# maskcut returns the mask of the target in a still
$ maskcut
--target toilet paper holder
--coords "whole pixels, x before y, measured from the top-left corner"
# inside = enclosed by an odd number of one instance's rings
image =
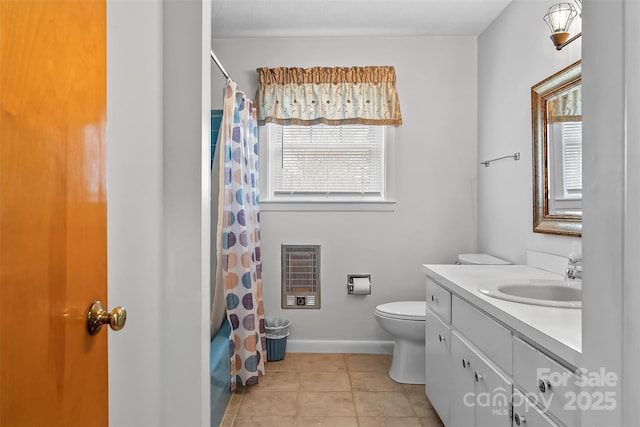
[[[371,274],[348,274],[347,277],[347,291],[348,295],[353,295],[354,293],[354,279],[361,278],[365,278],[369,279],[369,283],[371,284]],[[368,294],[371,294],[371,287],[369,287],[369,291]]]

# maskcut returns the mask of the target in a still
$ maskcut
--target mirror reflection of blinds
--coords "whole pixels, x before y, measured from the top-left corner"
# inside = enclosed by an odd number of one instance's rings
[[[582,189],[582,126],[581,122],[562,122],[562,136],[564,167],[564,175],[565,193],[570,194],[581,193]]]
[[[384,126],[346,125],[338,126],[320,125],[312,126],[276,126],[275,144],[275,155],[274,194],[356,194],[379,195],[383,192],[384,168],[383,156],[384,144]]]

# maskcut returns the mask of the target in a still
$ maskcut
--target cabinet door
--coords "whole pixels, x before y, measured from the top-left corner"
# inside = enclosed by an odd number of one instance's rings
[[[476,354],[475,363],[472,367],[474,372],[475,392],[476,397],[475,414],[475,427],[511,427],[510,409],[512,390],[512,383],[500,373],[482,357]]]
[[[474,378],[474,361],[475,357],[474,353],[458,334],[454,331],[451,338],[451,380],[450,423],[450,427],[468,427],[474,425],[474,409],[475,405]]]
[[[514,390],[513,395],[513,427],[558,427],[558,425],[551,420],[529,401],[530,400],[517,390]]]
[[[425,364],[425,390],[428,397],[444,424],[449,426],[450,374],[450,348],[451,330],[449,326],[430,310],[427,310],[426,316],[425,341],[426,351]]]
[[[575,397],[580,395],[579,379],[573,372],[518,338],[513,338],[514,367],[514,381],[544,412],[552,414],[565,424],[571,426],[581,424],[581,412],[575,406]]]

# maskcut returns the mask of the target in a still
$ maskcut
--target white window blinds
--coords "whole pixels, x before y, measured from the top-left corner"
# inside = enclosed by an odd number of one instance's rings
[[[330,126],[326,125],[302,126],[283,126],[270,124],[270,184],[274,195],[363,195],[382,196],[384,189],[384,143],[384,126],[353,125]]]

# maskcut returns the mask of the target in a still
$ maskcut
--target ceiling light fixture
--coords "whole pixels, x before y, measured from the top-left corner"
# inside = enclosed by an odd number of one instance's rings
[[[581,16],[582,8],[582,0],[574,0],[577,7],[570,3],[561,3],[551,6],[543,19],[547,24],[552,34],[550,37],[558,51],[581,36],[581,32],[570,38],[569,27],[570,29],[571,24],[576,16]]]

